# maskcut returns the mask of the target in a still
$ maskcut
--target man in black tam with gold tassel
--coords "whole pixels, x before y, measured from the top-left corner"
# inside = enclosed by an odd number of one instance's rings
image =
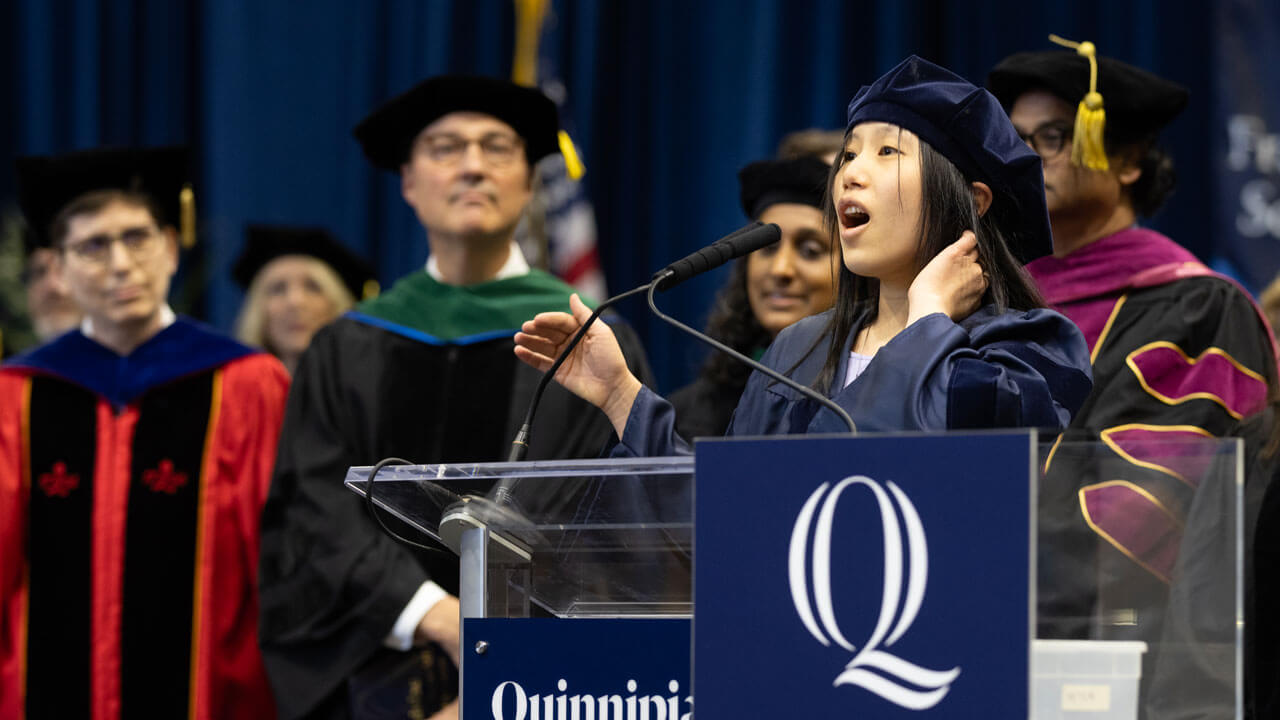
[[[425,268],[399,280],[391,289],[320,331],[300,361],[288,407],[277,468],[264,515],[261,585],[263,650],[282,717],[369,717],[379,703],[402,704],[413,686],[413,707],[395,709],[400,717],[456,713],[456,685],[449,662],[458,660],[457,560],[441,554],[417,554],[386,536],[343,482],[347,468],[394,456],[420,463],[504,460],[539,377],[514,357],[512,337],[523,321],[542,311],[567,309],[572,288],[543,272],[530,268],[512,236],[532,194],[536,161],[561,149],[555,105],[539,91],[484,77],[440,76],[425,81],[373,111],[354,131],[372,165],[399,175],[401,193],[426,230],[429,258]],[[613,433],[602,413],[553,384],[544,397],[530,436],[529,459],[597,456]],[[617,326],[631,365],[647,374],[647,366],[634,336]]]
[[[1144,663],[1144,711],[1155,717],[1197,716],[1199,702],[1213,702],[1212,686],[1229,688],[1220,695],[1231,699],[1235,663],[1197,657],[1188,649],[1213,637],[1228,644],[1235,627],[1230,581],[1205,583],[1191,568],[1206,561],[1183,549],[1212,535],[1205,522],[1223,527],[1229,512],[1193,514],[1207,501],[1196,494],[1204,471],[1191,454],[1169,451],[1171,441],[1193,446],[1220,437],[1245,436],[1250,457],[1266,454],[1273,425],[1268,407],[1276,392],[1277,360],[1272,336],[1260,311],[1237,283],[1210,270],[1170,238],[1137,224],[1160,209],[1174,187],[1173,159],[1158,145],[1158,132],[1184,109],[1190,94],[1180,85],[1114,59],[1098,56],[1092,43],[1050,39],[1070,49],[1020,53],[1004,59],[989,74],[988,85],[1025,141],[1041,155],[1055,253],[1027,264],[1048,302],[1080,327],[1091,350],[1094,389],[1048,457],[1040,493],[1039,618],[1041,636],[1144,640],[1150,644]],[[1265,487],[1266,472],[1248,472],[1250,494]],[[1217,613],[1195,610],[1207,598],[1215,598]],[[1071,444],[1074,440],[1101,442],[1096,451]]]

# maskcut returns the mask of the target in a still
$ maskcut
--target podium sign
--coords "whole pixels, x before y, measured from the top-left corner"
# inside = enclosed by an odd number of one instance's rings
[[[689,720],[693,709],[688,677],[689,621],[685,619],[526,619],[484,618],[464,620],[466,674],[462,689],[466,717],[499,720]]]
[[[764,443],[739,440],[699,441],[696,454],[693,674],[698,713],[703,718],[762,717],[974,717],[1027,717],[1029,704],[1028,673],[1034,602],[1034,432],[842,438],[793,437]]]

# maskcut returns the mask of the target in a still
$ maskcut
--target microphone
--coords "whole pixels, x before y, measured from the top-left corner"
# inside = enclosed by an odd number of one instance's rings
[[[534,392],[522,424],[512,444],[507,460],[511,462],[522,461],[527,454],[530,429],[538,405],[547,385],[590,327],[604,310],[625,298],[648,291],[651,297],[655,289],[668,289],[694,276],[780,240],[780,230],[777,225],[754,222],[729,234],[712,244],[668,266],[654,275],[649,282],[610,298],[599,304],[595,310],[544,374]],[[502,484],[497,490],[497,500],[502,503],[509,499],[510,487]],[[660,283],[666,283],[660,288],[655,287]]]
[[[662,283],[668,276],[663,276],[652,282],[647,296],[650,309],[660,319],[692,336],[715,349],[725,353],[755,370],[762,373],[776,381],[791,388],[835,413],[848,427],[851,435],[857,435],[856,424],[845,410],[833,401],[810,388],[774,370],[703,333],[665,314],[657,308],[654,299],[655,291],[660,289]],[[668,269],[659,273],[675,272]]]
[[[658,291],[668,290],[697,275],[720,266],[731,260],[750,253],[779,241],[781,236],[779,227],[775,224],[764,224],[755,222],[738,230],[708,246],[697,251],[671,264],[654,274],[650,281],[655,283]]]

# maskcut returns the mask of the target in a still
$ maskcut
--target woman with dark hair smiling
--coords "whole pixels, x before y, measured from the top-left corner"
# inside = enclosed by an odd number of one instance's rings
[[[717,295],[706,333],[744,354],[759,357],[782,329],[805,317],[830,309],[835,295],[836,260],[831,235],[825,228],[822,210],[830,165],[815,157],[803,156],[789,159],[751,163],[739,172],[740,198],[745,215],[756,221],[777,224],[782,232],[780,241],[734,262],[729,280]],[[749,367],[722,352],[710,355],[696,380],[670,396],[677,415],[677,430],[686,438],[723,435],[751,372]]]
[[[839,244],[843,263],[834,309],[784,329],[762,358],[763,363],[824,394],[848,412],[861,430],[887,431],[1006,427],[1064,427],[1091,389],[1088,352],[1080,332],[1064,317],[1046,308],[1021,266],[1023,262],[1052,252],[1039,159],[1019,138],[998,102],[988,92],[929,62],[912,56],[856,95],[849,105],[845,147],[830,175],[825,213]],[[557,374],[557,381],[606,412],[621,439],[616,454],[665,455],[687,450],[675,431],[672,407],[629,374],[608,328],[596,324]],[[835,414],[759,373],[751,375],[727,432],[748,435],[844,431],[847,427]],[[591,312],[575,299],[570,313],[544,313],[527,322],[516,336],[518,357],[545,370]]]

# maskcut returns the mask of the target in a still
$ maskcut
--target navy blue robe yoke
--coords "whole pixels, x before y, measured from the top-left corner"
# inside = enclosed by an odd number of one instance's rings
[[[1064,428],[1092,389],[1088,349],[1079,329],[1062,315],[1047,309],[999,312],[987,305],[957,324],[941,313],[920,318],[883,346],[856,380],[829,396],[850,414],[860,432],[935,431],[954,429],[1026,427]],[[727,435],[756,435],[846,432],[846,426],[835,414],[760,373],[753,373],[736,408]],[[644,387],[636,399],[615,455],[667,455],[689,453],[689,445],[674,432],[675,413],[666,401]],[[829,321],[830,311],[800,321],[782,331],[761,360],[764,364],[808,385],[816,378],[827,356],[828,339],[817,343]],[[836,375],[836,387],[842,385],[854,333],[844,340],[844,356]]]

